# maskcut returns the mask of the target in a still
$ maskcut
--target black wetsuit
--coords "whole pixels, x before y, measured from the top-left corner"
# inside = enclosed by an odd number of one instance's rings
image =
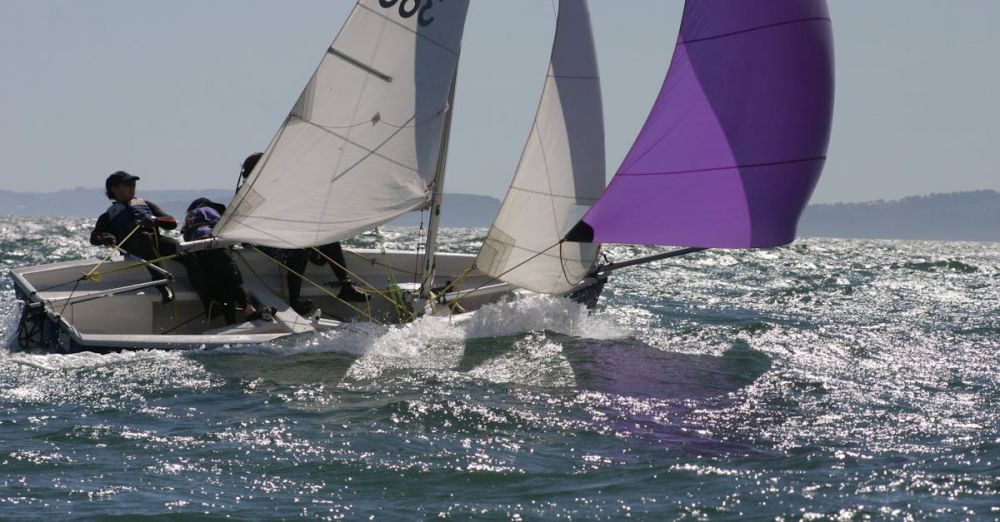
[[[286,264],[293,271],[304,275],[308,263],[311,257],[318,264],[330,264],[334,274],[341,283],[348,281],[348,275],[345,269],[346,263],[341,245],[338,241],[315,248],[323,254],[321,256],[309,255],[314,251],[305,249],[284,249]],[[287,280],[290,300],[295,302],[301,294],[302,279],[289,271]],[[328,262],[326,258],[332,259],[333,263]]]
[[[235,309],[246,309],[248,300],[240,270],[231,255],[229,248],[217,248],[191,253],[192,259],[188,266],[189,278],[207,312],[212,311],[213,302],[218,304],[228,324],[235,324]],[[204,239],[211,236],[212,230],[222,214],[209,206],[189,208],[182,231],[186,241]]]
[[[121,243],[138,224],[141,228],[134,232],[122,246],[125,251],[142,259],[149,260],[176,254],[178,244],[176,240],[170,237],[160,235],[159,229],[172,230],[178,226],[176,220],[155,204],[140,198],[134,198],[127,205],[119,202],[113,203],[109,209],[99,217],[90,237],[91,244],[96,245],[108,244],[104,239],[108,233],[115,238],[115,244]],[[147,217],[154,221],[151,229],[143,229],[140,224]],[[163,276],[152,268],[147,268],[155,280]]]

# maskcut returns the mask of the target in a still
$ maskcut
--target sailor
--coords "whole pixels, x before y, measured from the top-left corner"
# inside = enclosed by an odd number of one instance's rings
[[[151,260],[176,254],[178,242],[174,239],[160,234],[158,229],[173,230],[178,226],[176,220],[151,201],[136,197],[136,181],[141,179],[124,171],[116,171],[106,178],[106,196],[113,202],[108,210],[99,217],[90,237],[91,244],[96,245],[118,246],[128,253],[145,260]],[[174,296],[172,291],[166,284],[158,287],[164,303],[173,302]],[[151,267],[147,267],[154,280],[163,276]]]
[[[364,301],[368,298],[366,294],[357,290],[346,272],[346,262],[340,242],[336,242],[309,249],[274,249],[259,247],[267,254],[283,262],[291,271],[287,271],[287,281],[289,296],[289,303],[298,314],[306,314],[314,308],[311,299],[301,299],[302,279],[309,261],[319,265],[328,264],[336,277],[340,288],[338,297],[345,301]],[[242,164],[240,184],[245,182],[261,158],[263,153],[258,152],[247,157]],[[330,286],[335,286],[331,281]]]
[[[212,306],[217,305],[221,309],[227,324],[236,324],[235,311],[242,310],[246,321],[251,321],[262,317],[248,298],[240,271],[233,259],[228,248],[216,248],[193,253],[188,272],[191,281],[211,321]],[[205,198],[198,198],[191,203],[186,212],[184,225],[181,230],[185,241],[194,241],[212,237],[214,227],[225,210],[225,206]]]

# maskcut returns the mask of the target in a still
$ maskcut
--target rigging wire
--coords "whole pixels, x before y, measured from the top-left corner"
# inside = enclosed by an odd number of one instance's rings
[[[574,285],[574,283],[570,280],[568,275],[566,271],[565,263],[565,259],[563,253],[563,241],[559,241],[559,261],[562,275],[567,284]]]
[[[403,312],[399,317],[408,316],[409,320],[413,321],[414,315],[412,309],[406,308],[405,303],[399,290],[399,285],[393,268],[390,264],[386,272],[389,291],[385,298],[391,302],[399,312]],[[386,258],[386,251],[384,239],[378,226],[374,230],[376,237],[376,241],[380,248],[381,255]],[[377,292],[374,287],[365,280],[365,284]],[[337,265],[333,260],[328,258],[329,261]],[[347,270],[345,266],[341,268]]]
[[[424,219],[424,209],[420,209],[420,219],[418,231],[418,236],[415,251],[413,275],[413,285],[417,284],[418,273],[420,264],[419,263],[419,258],[421,246],[423,241]]]
[[[328,262],[344,270],[348,275],[362,283],[366,287],[366,291],[370,291],[375,294],[385,299],[395,306],[399,310],[407,313],[412,320],[413,312],[404,308],[399,302],[390,295],[381,291],[376,287],[366,280],[331,258],[317,248],[313,247],[313,250],[321,256]],[[394,284],[398,287],[394,274],[393,269],[391,265],[385,265],[388,267],[387,276],[392,284]],[[383,241],[377,227],[376,230],[376,238],[382,248],[383,258],[385,255],[385,250]]]
[[[171,328],[167,330],[162,332],[162,335],[170,334],[182,327],[203,316],[206,315],[206,311],[202,310],[192,317],[176,324]],[[209,324],[211,320],[209,317]]]
[[[128,240],[142,227],[138,223],[126,236],[126,237],[112,248],[110,250],[107,256],[94,266],[91,270],[75,281],[68,297],[59,313],[59,317],[63,315],[72,298],[78,287],[80,282],[86,279],[90,279],[100,266],[107,262],[121,247]]]
[[[432,115],[423,120],[416,121],[417,115],[415,114],[401,124],[392,123],[383,119],[380,112],[376,112],[370,119],[344,125],[324,125],[313,122],[293,113],[289,114],[289,116],[312,124],[319,128],[331,131],[336,130],[342,130],[356,128],[362,126],[374,126],[378,124],[382,124],[396,129],[415,128],[430,123],[444,115],[451,109],[447,104],[446,104]]]
[[[252,248],[259,253],[289,272],[299,277],[304,281],[309,283],[336,300],[344,304],[351,309],[365,317],[370,321],[377,324],[385,324],[376,319],[371,313],[369,302],[368,306],[369,310],[367,312],[358,308],[335,294],[320,284],[306,277],[302,274],[292,269],[285,264],[264,252],[254,245]]]
[[[105,263],[130,239],[141,227],[138,223],[126,236],[123,240],[118,243],[113,247],[105,258],[104,258],[80,279],[89,279],[92,274],[97,271],[98,268]]]
[[[255,270],[252,264],[248,262],[241,252],[233,250],[238,255],[245,266],[250,269],[251,272],[264,288],[273,294],[284,298],[286,294],[284,284],[284,278],[279,278],[281,289],[280,291],[276,291],[268,285],[264,278]]]
[[[98,282],[106,275],[133,269],[145,267],[149,265],[154,265],[161,261],[177,258],[181,254],[170,254],[170,255],[158,257],[150,260],[141,259],[137,262],[133,264],[101,272],[95,272],[86,278],[93,281]]]
[[[454,302],[456,305],[463,298],[476,292],[494,281],[500,280],[501,277],[517,269],[538,257],[566,240],[561,238],[558,242],[543,250],[533,255],[503,272],[490,278],[486,282],[482,283],[465,294],[457,297]]]

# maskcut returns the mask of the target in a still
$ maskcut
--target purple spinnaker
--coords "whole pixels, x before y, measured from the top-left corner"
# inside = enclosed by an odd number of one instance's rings
[[[794,239],[798,219],[812,192],[824,165],[831,127],[834,92],[833,38],[825,0],[687,0],[679,36],[666,78],[646,123],[608,188],[567,238],[573,241],[669,245],[714,248],[751,248],[785,245]]]

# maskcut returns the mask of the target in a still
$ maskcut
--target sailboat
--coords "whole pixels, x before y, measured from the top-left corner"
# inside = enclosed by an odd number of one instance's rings
[[[587,275],[596,257],[596,245],[568,245],[562,258],[551,248],[581,213],[568,211],[593,202],[604,186],[604,135],[595,51],[586,1],[560,2],[550,66],[537,115],[511,191],[481,255],[438,252],[437,241],[457,71],[468,1],[412,3],[387,0],[358,1],[285,120],[215,227],[213,238],[181,244],[186,252],[231,246],[249,295],[263,307],[274,311],[272,318],[225,325],[206,316],[182,266],[174,260],[162,261],[161,278],[151,281],[142,263],[130,258],[106,262],[94,259],[16,269],[11,272],[17,294],[25,303],[20,329],[21,344],[61,352],[137,349],[183,349],[269,342],[283,337],[339,327],[346,321],[400,322],[424,315],[451,315],[528,293],[532,289],[594,302],[598,292],[586,290],[600,283]],[[304,317],[288,306],[284,267],[263,248],[309,248],[348,238],[382,225],[407,212],[431,210],[422,252],[348,248],[346,270],[369,292],[367,303],[347,303],[306,274],[302,297],[313,299],[321,313]],[[543,202],[558,216],[547,229],[516,240],[504,235],[519,207]],[[507,264],[546,272],[538,281],[558,272],[560,282],[546,286],[520,282],[526,273]],[[154,287],[170,282],[175,290],[175,302],[163,305]],[[525,198],[535,176],[550,188]]]
[[[317,283],[311,293],[325,314],[304,318],[290,309],[281,290],[283,272],[266,253],[253,246],[235,250],[248,290],[261,304],[275,308],[274,319],[221,326],[206,321],[179,265],[168,260],[162,281],[149,281],[145,271],[121,269],[134,261],[104,263],[101,278],[83,277],[102,263],[90,260],[16,269],[11,274],[25,307],[21,332],[25,342],[34,339],[56,351],[139,348],[184,348],[266,342],[294,334],[338,327],[347,320],[389,321],[470,312],[488,304],[532,292],[566,296],[592,305],[613,271],[711,248],[758,248],[784,245],[794,240],[796,224],[825,164],[833,107],[833,42],[825,0],[771,0],[751,3],[720,0],[688,0],[666,78],[646,122],[610,184],[604,188],[604,137],[599,81],[587,6],[584,1],[560,1],[550,64],[538,110],[509,191],[477,255],[438,252],[437,237],[459,53],[468,1],[426,2],[360,0],[254,170],[231,202],[212,238],[184,245],[189,250],[242,243],[282,248],[308,248],[351,237],[413,210],[431,210],[424,251],[349,250],[347,268],[374,296],[361,307],[341,302]],[[600,243],[668,245],[681,248],[638,259],[599,264]],[[152,287],[171,279],[178,291],[176,304],[162,305]]]

